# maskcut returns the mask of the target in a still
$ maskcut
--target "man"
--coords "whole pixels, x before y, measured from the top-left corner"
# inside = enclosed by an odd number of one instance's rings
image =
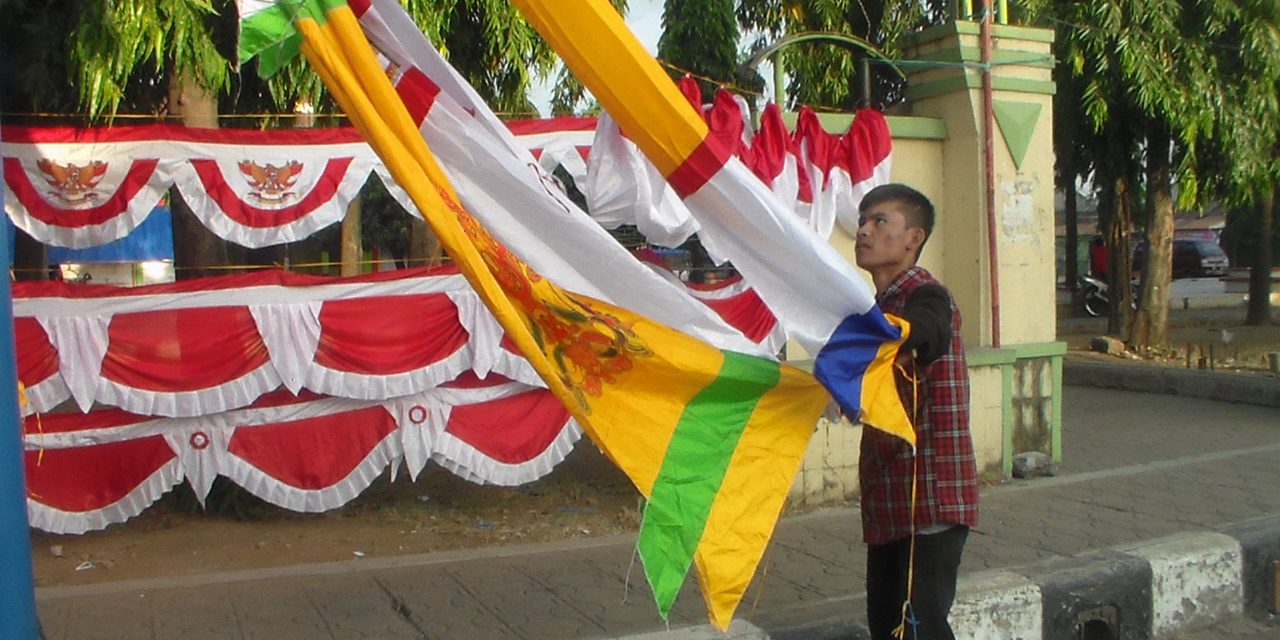
[[[1096,236],[1090,241],[1089,253],[1090,273],[1095,277],[1105,280],[1108,266],[1109,256],[1104,240],[1101,236]]]
[[[934,207],[924,195],[902,184],[885,184],[870,191],[861,202],[855,253],[857,264],[871,274],[881,310],[908,319],[912,328],[896,367],[896,385],[918,437],[915,451],[904,441],[874,429],[863,430],[859,470],[864,540],[867,544],[867,602],[869,626],[874,640],[888,640],[897,626],[906,624],[904,639],[947,640],[954,638],[947,617],[954,599],[958,569],[968,530],[977,523],[976,466],[968,422],[969,382],[960,331],[960,318],[948,290],[916,263],[934,225]],[[910,585],[910,608],[905,606]]]

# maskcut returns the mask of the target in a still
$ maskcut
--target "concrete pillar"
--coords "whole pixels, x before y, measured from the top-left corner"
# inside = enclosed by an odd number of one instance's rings
[[[1054,156],[1052,151],[1053,31],[994,24],[991,60],[993,94],[996,258],[1000,309],[999,332],[1001,345],[1045,343],[1055,340]],[[984,157],[983,66],[979,23],[960,21],[925,30],[911,37],[903,49],[910,80],[907,93],[912,115],[942,119],[947,131],[939,173],[946,177],[941,196],[934,200],[940,214],[934,240],[945,246],[926,247],[926,251],[943,249],[937,274],[952,290],[965,321],[964,335],[968,346],[993,345],[992,293],[987,232],[986,175]]]

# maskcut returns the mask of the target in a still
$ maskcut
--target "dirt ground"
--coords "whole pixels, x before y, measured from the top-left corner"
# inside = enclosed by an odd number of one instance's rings
[[[1106,334],[1106,319],[1066,318],[1059,320],[1058,338],[1066,343],[1070,354],[1108,361],[1210,369],[1217,371],[1269,375],[1268,353],[1280,351],[1280,325],[1275,322],[1262,326],[1248,326],[1243,323],[1245,315],[1243,308],[1171,312],[1168,347],[1161,353],[1145,358],[1128,352],[1114,356],[1091,351],[1091,343],[1095,337]]]
[[[637,531],[640,517],[640,496],[630,484],[584,437],[572,455],[547,478],[518,488],[483,486],[464,481],[433,464],[414,483],[403,473],[393,482],[385,475],[346,507],[323,514],[296,514],[266,504],[230,485],[217,485],[208,510],[202,511],[182,486],[130,521],[83,535],[53,535],[33,530],[31,540],[36,586],[78,585],[148,578],[175,577],[257,568],[534,542]],[[1215,370],[1267,375],[1266,353],[1280,350],[1280,325],[1244,327],[1242,310],[1173,314],[1171,321],[1171,352],[1154,363],[1169,366],[1185,366],[1187,345],[1193,350],[1193,366],[1213,348]],[[1103,321],[1070,319],[1059,322],[1059,339],[1066,341],[1071,357],[1087,357],[1140,364],[1136,357],[1089,353],[1089,342],[1106,328]]]
[[[186,576],[237,570],[534,542],[636,531],[640,522],[639,495],[627,479],[584,438],[571,455],[548,476],[535,483],[512,488],[478,485],[462,480],[437,465],[429,465],[414,483],[402,472],[393,483],[385,473],[370,488],[342,508],[321,514],[298,514],[261,501],[229,483],[216,485],[204,512],[182,485],[135,518],[104,530],[80,535],[56,535],[32,530],[31,543],[36,587],[65,586],[150,578]]]

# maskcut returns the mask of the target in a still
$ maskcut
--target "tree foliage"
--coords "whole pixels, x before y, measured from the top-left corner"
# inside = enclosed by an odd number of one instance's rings
[[[179,72],[219,98],[219,108],[224,114],[291,110],[297,101],[306,101],[323,111],[333,109],[318,78],[301,59],[293,62],[278,75],[265,82],[256,77],[256,62],[237,70],[234,64],[237,17],[234,0],[0,0],[6,19],[0,26],[0,49],[6,61],[3,108],[10,112],[82,111],[91,119],[103,119],[118,112],[162,115],[172,75]],[[406,0],[406,9],[447,58],[497,112],[515,115],[533,115],[528,96],[532,84],[554,71],[556,55],[507,0]]]
[[[810,32],[832,32],[859,37],[873,44],[891,58],[899,57],[898,43],[902,35],[925,26],[944,22],[950,16],[947,0],[740,0],[736,14],[743,28],[761,32],[755,46],[760,47],[789,35]],[[794,103],[844,110],[857,109],[860,100],[858,60],[863,52],[836,47],[828,42],[802,42],[783,50],[782,59],[790,78],[787,90],[788,99]],[[872,102],[882,106],[903,100],[903,82],[894,72],[878,65],[872,65]]]
[[[1071,2],[1027,1],[1033,16],[1057,28],[1058,87],[1055,128],[1059,151],[1074,161],[1088,162],[1104,196],[1099,206],[1115,256],[1110,269],[1115,300],[1110,329],[1120,332],[1127,309],[1129,208],[1145,194],[1145,227],[1150,250],[1137,323],[1129,327],[1131,342],[1141,348],[1162,347],[1166,333],[1172,226],[1172,183],[1178,186],[1178,204],[1189,209],[1212,197],[1249,202],[1270,194],[1276,175],[1276,82],[1280,59],[1277,34],[1277,3],[1260,0],[1083,0]],[[1079,163],[1066,169],[1068,175],[1081,171]],[[1059,175],[1060,182],[1073,176]]]
[[[663,30],[658,43],[658,58],[670,65],[668,71],[676,79],[688,72],[697,78],[704,96],[712,96],[721,84],[731,84],[738,61],[737,49],[739,32],[734,13],[733,0],[666,0],[662,18]]]

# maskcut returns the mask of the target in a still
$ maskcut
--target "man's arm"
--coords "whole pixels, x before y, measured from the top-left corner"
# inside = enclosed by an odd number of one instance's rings
[[[952,337],[952,309],[949,295],[943,286],[928,283],[917,288],[908,296],[901,315],[911,324],[911,332],[903,347],[903,351],[914,352],[918,364],[927,365],[947,353]]]

